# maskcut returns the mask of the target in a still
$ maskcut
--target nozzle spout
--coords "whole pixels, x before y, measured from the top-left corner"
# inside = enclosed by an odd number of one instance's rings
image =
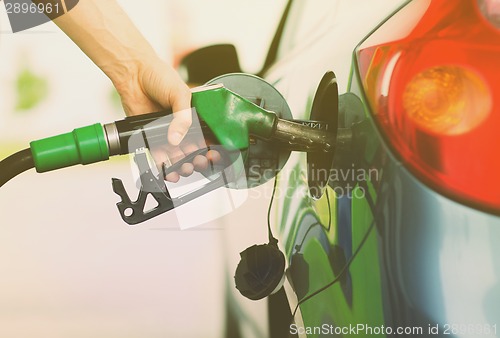
[[[286,146],[292,150],[312,152],[315,151],[321,151],[328,152],[333,151],[335,143],[334,135],[327,130],[317,129],[310,126],[293,121],[290,121],[282,119],[278,119],[274,129],[272,138],[279,141],[286,143]]]

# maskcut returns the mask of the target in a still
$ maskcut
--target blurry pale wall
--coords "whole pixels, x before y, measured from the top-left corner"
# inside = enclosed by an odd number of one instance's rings
[[[116,209],[117,196],[111,191],[111,177],[121,177],[127,185],[131,182],[129,162],[125,159],[86,167],[78,167],[41,175],[31,172],[22,175],[0,189],[0,338],[62,337],[220,337],[223,325],[224,266],[219,222],[213,222],[189,231],[179,231],[174,219],[168,215],[158,217],[145,228],[128,228],[121,220]],[[25,146],[29,141],[97,122],[107,122],[124,117],[120,107],[113,103],[111,83],[102,73],[56,26],[50,23],[16,34],[11,33],[3,7],[0,12],[0,158]],[[217,42],[232,42],[238,47],[243,68],[248,71],[257,71],[261,66],[285,1],[174,0],[119,0],[132,19],[162,57],[167,60],[198,47]],[[31,109],[20,111],[15,109],[18,98],[15,83],[23,70],[43,82],[47,88],[47,96]],[[164,230],[145,230],[158,227]]]
[[[66,126],[75,126],[96,121],[109,121],[120,117],[121,111],[111,104],[111,83],[101,72],[54,24],[50,23],[16,34],[11,34],[5,10],[1,9],[0,14],[0,87],[0,141],[16,139],[23,141],[46,136],[54,132],[64,131]],[[119,1],[156,50],[164,59],[172,61],[175,54],[182,54],[190,50],[210,44],[229,42],[235,44],[239,52],[242,68],[248,72],[257,72],[262,65],[285,2],[281,0],[272,2],[260,0],[250,2],[223,0],[206,1],[192,0],[177,1],[145,0],[140,1],[123,0]],[[49,90],[47,98],[33,109],[25,112],[13,112],[16,102],[15,80],[20,71],[26,68],[45,79]]]

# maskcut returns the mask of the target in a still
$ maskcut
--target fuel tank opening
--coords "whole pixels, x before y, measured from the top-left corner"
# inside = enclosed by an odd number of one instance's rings
[[[324,75],[319,85],[314,98],[310,116],[311,123],[314,128],[327,128],[327,131],[332,134],[332,139],[335,140],[337,136],[338,122],[338,88],[335,74],[331,71],[327,71]],[[330,174],[333,164],[333,160],[335,153],[335,145],[329,152],[311,152],[307,154],[307,170],[309,190],[312,197],[318,200],[322,196],[329,179]]]

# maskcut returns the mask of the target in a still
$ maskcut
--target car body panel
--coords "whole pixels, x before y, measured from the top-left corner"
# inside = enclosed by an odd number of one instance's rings
[[[378,174],[375,182],[367,180],[356,189],[364,188],[368,198],[355,198],[356,190],[352,190],[353,198],[336,196],[332,188],[317,201],[308,196],[306,155],[302,154],[293,155],[279,177],[278,191],[286,193],[275,201],[276,226],[289,262],[288,277],[292,287],[287,289],[293,312],[297,301],[318,290],[325,290],[301,304],[299,313],[303,327],[316,327],[326,324],[342,327],[361,323],[374,327],[389,326],[428,329],[429,325],[439,325],[441,336],[450,325],[469,324],[484,328],[493,326],[500,316],[500,309],[492,304],[500,303],[498,258],[500,253],[492,244],[491,238],[499,237],[500,219],[496,216],[484,213],[446,198],[422,183],[409,172],[387,146],[372,120],[367,107],[363,114],[368,117],[361,127],[368,136],[353,147],[358,150],[356,167],[366,170],[376,168]],[[271,68],[267,78],[284,92],[295,118],[308,119],[315,89],[322,75],[330,69],[336,72],[341,93],[348,87],[368,107],[355,73],[346,72],[355,46],[345,43],[337,49],[332,48],[332,41],[362,41],[362,32],[343,32],[342,39],[338,29],[332,25],[327,32],[316,35],[317,40],[308,42],[303,49],[297,48]],[[454,337],[468,337],[471,331],[452,331]],[[430,1],[422,1],[417,5],[422,12]],[[377,26],[375,21],[367,20],[365,28]],[[470,281],[470,275],[481,276],[481,281]],[[340,277],[339,281],[330,287],[324,288]],[[495,336],[492,330],[489,334],[485,331],[483,336]],[[317,337],[319,333],[310,333],[306,337]],[[349,75],[353,75],[352,84],[348,83]],[[363,10],[358,14],[363,22]],[[409,19],[408,26],[416,24]]]
[[[350,193],[340,193],[332,183],[318,200],[309,195],[307,155],[302,153],[292,153],[286,165],[279,174],[273,207],[273,231],[288,261],[286,289],[291,311],[297,310],[294,319],[296,327],[309,328],[332,325],[338,327],[362,324],[376,328],[383,327],[421,329],[424,335],[432,327],[439,326],[440,332],[431,336],[462,337],[476,336],[480,328],[484,337],[495,337],[495,321],[500,319],[500,251],[493,242],[500,234],[500,218],[452,200],[431,189],[412,174],[393,152],[373,120],[356,67],[352,52],[364,38],[379,27],[376,34],[383,40],[384,31],[398,29],[403,36],[417,24],[416,18],[429,7],[430,0],[398,1],[361,1],[339,0],[319,3],[318,24],[310,24],[311,34],[305,34],[308,28],[297,28],[303,38],[295,39],[286,32],[282,36],[284,47],[278,48],[277,58],[263,76],[284,95],[295,119],[309,119],[317,86],[326,72],[335,71],[340,94],[349,93],[360,105],[354,106],[340,95],[341,103],[347,105],[348,114],[366,117],[352,128],[355,137],[350,156],[353,170],[361,170],[366,176],[352,180],[358,183]],[[268,184],[257,189],[259,197],[271,195],[272,186]],[[405,20],[391,20],[391,14],[402,9]],[[300,337],[320,337],[322,332],[298,332]],[[293,0],[289,20],[298,20]],[[244,313],[246,301],[237,296],[235,300]],[[254,208],[264,208],[265,203],[254,200]],[[259,230],[259,242],[265,242],[266,233]],[[359,333],[345,332],[344,337],[359,336]],[[376,336],[398,336],[395,332]]]

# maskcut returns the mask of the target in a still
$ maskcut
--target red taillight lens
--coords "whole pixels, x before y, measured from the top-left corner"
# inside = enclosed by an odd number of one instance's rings
[[[397,27],[397,20],[406,21],[405,9],[395,15],[380,28],[383,38],[377,32],[361,44],[357,51],[358,67],[367,99],[377,122],[387,137],[388,141],[411,170],[433,186],[455,197],[489,209],[500,210],[500,31],[486,21],[477,0],[462,0],[458,1],[432,0],[407,35],[401,38],[383,26]]]

